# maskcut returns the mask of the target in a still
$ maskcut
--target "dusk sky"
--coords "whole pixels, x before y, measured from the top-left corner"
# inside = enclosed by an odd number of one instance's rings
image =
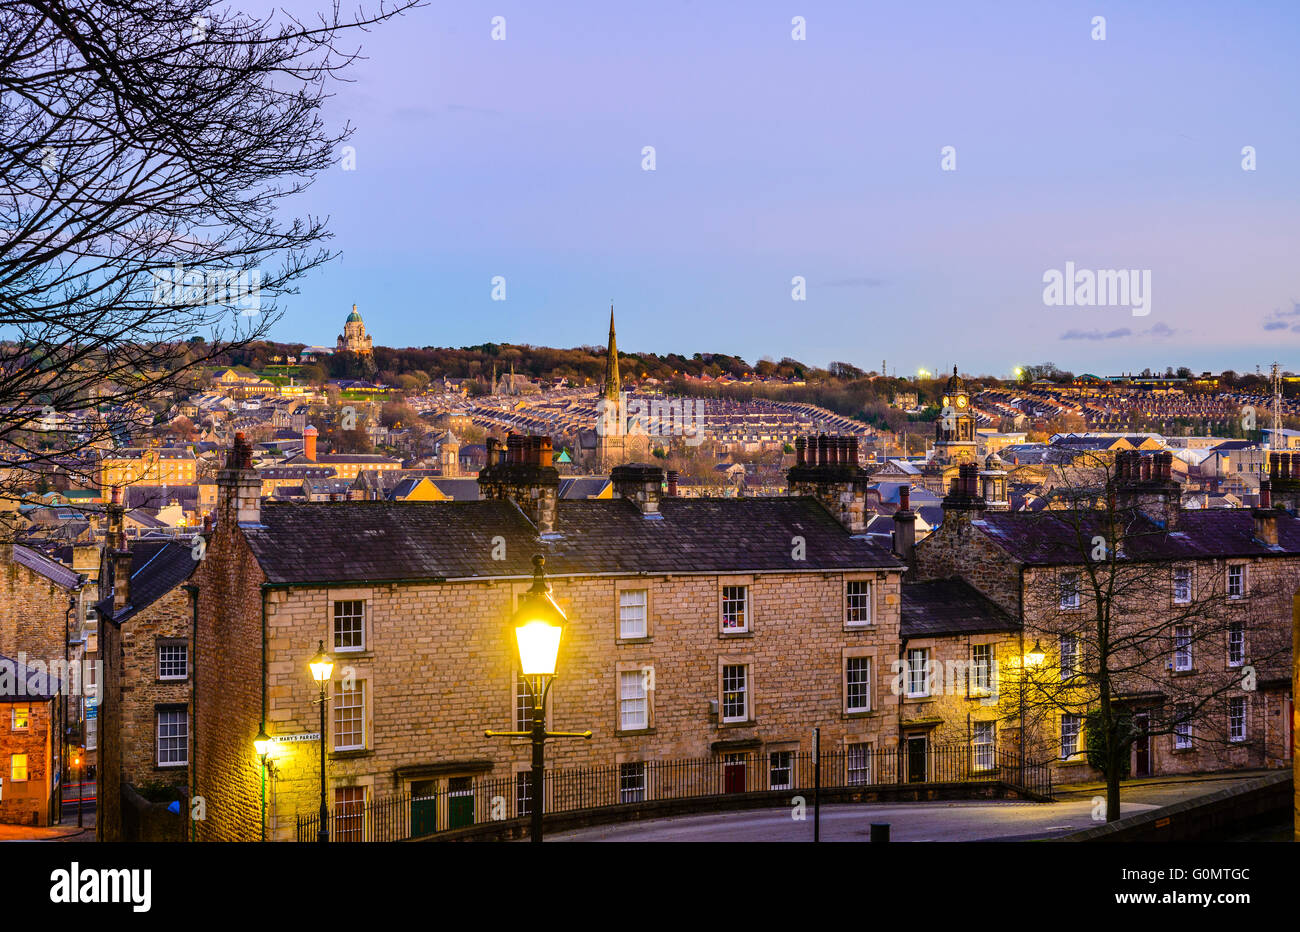
[[[1275,360],[1299,370],[1300,315],[1300,3],[937,3],[791,2],[433,3],[353,39],[366,55],[327,106],[325,119],[355,124],[356,169],[327,171],[299,204],[303,212],[328,214],[341,258],[304,281],[272,336],[332,346],[354,302],[380,345],[461,345],[490,341],[570,346],[603,342],[612,298],[624,351],[730,352],[751,360],[788,355],[822,366],[834,359],[911,374],[921,367],[1007,375],[1016,365],[1051,360],[1066,369],[1104,374],[1167,365],[1246,371]],[[1043,275],[1069,262],[1078,268],[1151,270],[1151,313],[1138,318],[1126,307],[1045,306]],[[944,146],[956,147],[956,171],[940,169]],[[506,301],[492,301],[492,277],[506,278]],[[806,279],[807,300],[791,300],[793,277]],[[1258,170],[1242,170],[1244,146],[1254,146]],[[506,20],[506,40],[491,39],[493,16]],[[795,15],[806,20],[806,40],[791,39]],[[642,170],[644,146],[655,147],[655,171]],[[1092,39],[1095,16],[1105,16],[1105,40]],[[295,13],[317,8],[325,0],[294,0]]]

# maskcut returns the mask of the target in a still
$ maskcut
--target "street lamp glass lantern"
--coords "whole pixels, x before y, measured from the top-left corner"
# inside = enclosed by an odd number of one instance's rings
[[[515,629],[521,664],[521,671],[526,676],[554,676],[562,628],[545,620],[537,619],[521,625]]]
[[[323,684],[329,681],[332,675],[333,663],[331,659],[324,649],[323,640],[321,640],[318,654],[309,663],[313,679],[319,684]]]
[[[254,745],[257,756],[264,758],[269,752],[271,741],[270,737],[266,733],[264,728],[260,728],[258,733],[254,740]]]
[[[1033,647],[1025,655],[1025,661],[1028,666],[1037,666],[1043,663],[1046,658],[1046,656],[1038,641],[1036,640]]]

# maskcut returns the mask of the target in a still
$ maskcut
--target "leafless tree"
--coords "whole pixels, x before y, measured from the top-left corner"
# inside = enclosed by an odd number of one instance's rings
[[[1036,665],[1029,661],[1001,689],[1000,710],[1009,723],[1018,722],[1029,754],[1056,754],[1062,740],[1054,725],[1060,715],[1079,716],[1078,752],[1086,752],[1106,777],[1106,819],[1120,818],[1120,788],[1134,742],[1172,735],[1203,761],[1263,761],[1263,736],[1256,731],[1240,741],[1229,739],[1232,702],[1254,695],[1259,684],[1288,675],[1290,660],[1290,594],[1300,581],[1292,578],[1290,586],[1272,584],[1248,567],[1239,584],[1230,586],[1227,555],[1201,550],[1160,518],[1162,504],[1177,510],[1179,493],[1173,483],[1152,479],[1132,478],[1106,456],[1091,456],[1087,468],[1058,470],[1050,507],[1035,518],[1030,533],[1039,556],[1025,574],[1023,615],[1027,653],[1040,646],[1045,659]]]
[[[294,200],[326,168],[339,160],[352,128],[330,129],[320,115],[331,82],[341,79],[358,52],[339,49],[340,40],[420,4],[420,0],[380,0],[378,9],[343,18],[337,4],[308,23],[281,12],[259,17],[196,0],[0,0],[0,430],[0,497],[14,497],[35,474],[57,469],[92,479],[92,450],[118,444],[159,417],[149,403],[191,391],[202,367],[233,347],[264,337],[281,312],[276,299],[294,292],[298,279],[330,258],[324,219],[289,215]]]

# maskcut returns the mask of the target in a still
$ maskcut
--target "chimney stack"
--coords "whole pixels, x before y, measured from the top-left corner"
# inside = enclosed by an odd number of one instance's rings
[[[487,465],[477,474],[481,495],[487,499],[506,499],[514,502],[537,528],[538,534],[544,538],[557,536],[559,474],[553,465],[553,450],[550,437],[527,437],[511,433],[507,436],[503,459],[493,459],[498,450],[497,442],[489,437]]]
[[[1116,456],[1117,468],[1113,483],[1116,507],[1122,510],[1138,509],[1166,530],[1172,530],[1177,526],[1181,511],[1181,489],[1172,477],[1172,453],[1166,450],[1145,456],[1139,451],[1123,451]]]
[[[303,456],[309,461],[316,462],[317,456],[317,445],[318,431],[313,425],[307,425],[303,432]]]
[[[678,487],[679,473],[675,470],[667,470],[667,495],[670,497],[678,497]]]
[[[224,528],[232,528],[238,524],[260,527],[261,481],[252,465],[252,449],[242,432],[237,432],[227,456],[225,467],[218,472],[217,482],[218,490],[217,512],[219,525]]]
[[[660,519],[659,506],[662,486],[664,479],[664,471],[659,467],[646,464],[635,463],[617,466],[610,472],[615,495],[627,499],[637,506],[646,519]]]
[[[868,518],[867,499],[869,474],[859,466],[857,459],[857,440],[853,437],[819,435],[815,437],[796,438],[796,464],[786,473],[790,495],[813,495],[853,534],[865,533]]]
[[[910,509],[910,484],[903,484],[899,490],[899,507],[893,516],[893,553],[910,564],[915,551],[916,531],[915,527],[916,515]]]
[[[108,521],[105,554],[107,567],[111,568],[112,592],[112,610],[115,615],[127,608],[130,604],[131,554],[126,541],[124,526],[125,509],[122,503],[122,496],[120,487],[113,487],[108,508]]]

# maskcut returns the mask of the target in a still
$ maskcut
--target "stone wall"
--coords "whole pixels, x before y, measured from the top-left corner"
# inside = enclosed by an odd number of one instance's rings
[[[15,702],[7,700],[0,702],[0,813],[0,822],[44,826],[50,823],[50,804],[48,790],[57,751],[57,716],[56,701]],[[14,754],[27,754],[27,780],[22,782],[12,781],[12,758]],[[15,730],[13,713],[16,706],[28,708],[29,719],[27,730]]]

